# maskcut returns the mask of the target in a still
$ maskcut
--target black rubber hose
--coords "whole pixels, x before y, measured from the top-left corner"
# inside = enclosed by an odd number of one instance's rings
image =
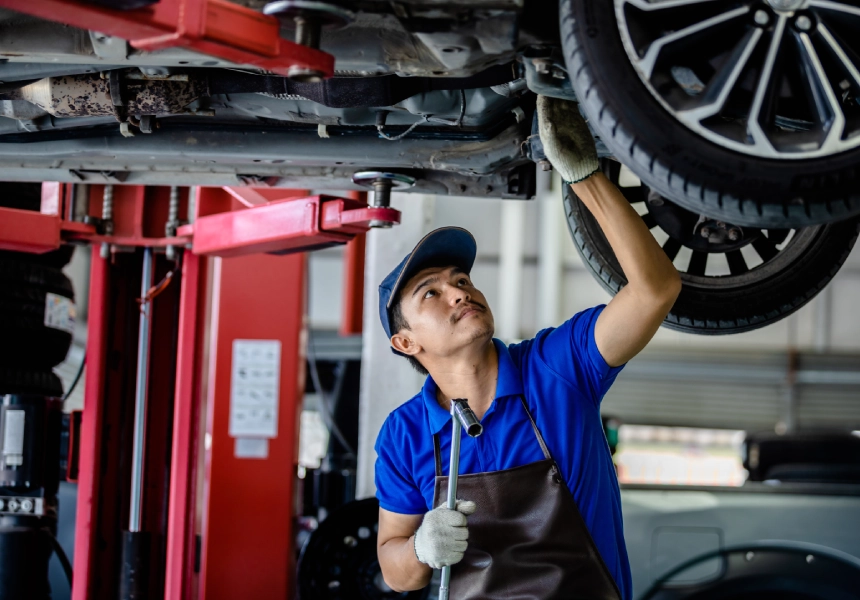
[[[49,530],[44,530],[51,540],[52,547],[60,563],[68,581],[70,590],[72,586],[73,576],[73,571],[72,566],[64,550],[55,536]]]

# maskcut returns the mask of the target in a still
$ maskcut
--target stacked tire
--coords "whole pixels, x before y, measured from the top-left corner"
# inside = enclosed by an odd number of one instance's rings
[[[49,565],[57,528],[59,469],[63,385],[52,369],[65,359],[72,342],[74,327],[74,295],[71,282],[61,270],[71,259],[73,247],[63,247],[56,251],[40,255],[0,251],[0,424],[4,448],[9,444],[14,458],[4,456],[4,461],[0,462],[0,495],[4,496],[3,513],[0,517],[0,600],[15,599],[49,600],[52,596],[49,580]],[[36,513],[32,507],[40,502],[43,507]]]
[[[72,343],[74,320],[74,294],[71,282],[61,270],[71,259],[73,247],[63,247],[56,251],[40,255],[0,251],[0,396],[7,394],[35,394],[60,397],[63,392],[61,382],[51,369],[64,360]]]

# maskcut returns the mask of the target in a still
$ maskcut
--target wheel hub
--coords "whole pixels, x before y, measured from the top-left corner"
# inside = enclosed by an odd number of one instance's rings
[[[697,215],[663,198],[651,189],[648,195],[647,205],[648,211],[653,217],[655,223],[672,238],[691,250],[709,253],[725,253],[737,250],[752,243],[762,234],[759,229],[745,228]]]
[[[767,2],[776,12],[791,12],[805,8],[808,4],[808,0],[767,0]]]
[[[662,0],[614,0],[618,25],[627,55],[646,88],[683,126],[714,143],[744,154],[776,160],[829,157],[860,146],[860,43],[860,6],[844,0],[774,0],[727,3],[693,0],[678,2]]]

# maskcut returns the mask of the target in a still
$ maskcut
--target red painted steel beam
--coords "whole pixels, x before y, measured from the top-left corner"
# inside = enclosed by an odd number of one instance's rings
[[[280,25],[277,19],[226,0],[163,0],[149,7],[132,10],[115,10],[79,0],[0,0],[1,7],[49,20],[129,40],[131,45],[142,50],[152,51],[170,47],[186,47],[198,52],[241,64],[253,65],[285,76],[291,67],[301,67],[320,71],[326,76],[333,76],[335,59],[329,54],[280,38]]]
[[[40,213],[35,211],[7,208],[0,208],[0,249],[41,254],[59,248],[61,240],[61,216]]]
[[[94,598],[94,579],[98,577],[98,565],[94,564],[98,539],[99,491],[102,473],[101,469],[103,424],[103,406],[105,402],[104,381],[106,377],[108,348],[107,335],[109,324],[108,262],[99,256],[99,251],[96,247],[92,250],[89,301],[89,316],[86,354],[87,358],[87,371],[79,450],[79,472],[75,534],[72,600],[89,600]]]
[[[366,234],[362,233],[356,235],[344,248],[344,261],[342,313],[339,331],[340,335],[345,336],[361,334],[363,326],[364,289],[366,242]],[[347,192],[346,197],[367,204],[367,192],[354,192]]]
[[[251,256],[215,260],[213,271],[213,296],[210,347],[208,430],[212,440],[206,463],[203,545],[200,598],[208,600],[284,600],[294,597],[296,585],[293,518],[295,514],[295,484],[298,455],[298,426],[304,382],[304,311],[306,258],[302,253],[286,256]],[[236,457],[236,439],[229,435],[233,349],[234,340],[278,340],[281,346],[277,435],[268,440],[267,456],[258,458]]]
[[[192,600],[195,578],[194,571],[197,517],[197,478],[200,418],[203,401],[202,382],[204,367],[204,339],[206,331],[207,301],[206,287],[208,259],[187,252],[183,257],[179,319],[172,452],[166,540],[166,566],[164,600]]]
[[[200,218],[194,223],[193,252],[197,254],[231,257],[266,252],[301,251],[309,247],[332,243],[345,243],[350,238],[342,234],[321,232],[319,225],[319,197],[314,197],[303,200],[279,202],[244,210],[218,214]]]
[[[193,225],[193,252],[197,254],[230,257],[260,253],[278,252],[282,253],[307,251],[334,244],[346,244],[354,235],[366,232],[371,221],[381,219],[399,223],[400,212],[389,208],[370,208],[357,201],[323,196],[314,196],[303,199],[275,202],[243,210],[215,214],[198,218]],[[179,228],[182,234],[189,232],[192,228]]]
[[[303,198],[309,195],[309,190],[290,190],[274,188],[258,188],[246,187],[227,186],[220,188],[247,208],[266,204],[275,201]]]

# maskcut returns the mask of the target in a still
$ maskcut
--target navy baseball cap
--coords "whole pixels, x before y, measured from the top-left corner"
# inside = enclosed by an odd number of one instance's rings
[[[432,231],[419,241],[413,249],[383,281],[379,287],[379,312],[382,325],[389,339],[392,337],[390,311],[403,286],[416,274],[425,268],[433,266],[455,266],[469,274],[475,261],[477,249],[476,241],[470,232],[460,227],[444,227]]]

